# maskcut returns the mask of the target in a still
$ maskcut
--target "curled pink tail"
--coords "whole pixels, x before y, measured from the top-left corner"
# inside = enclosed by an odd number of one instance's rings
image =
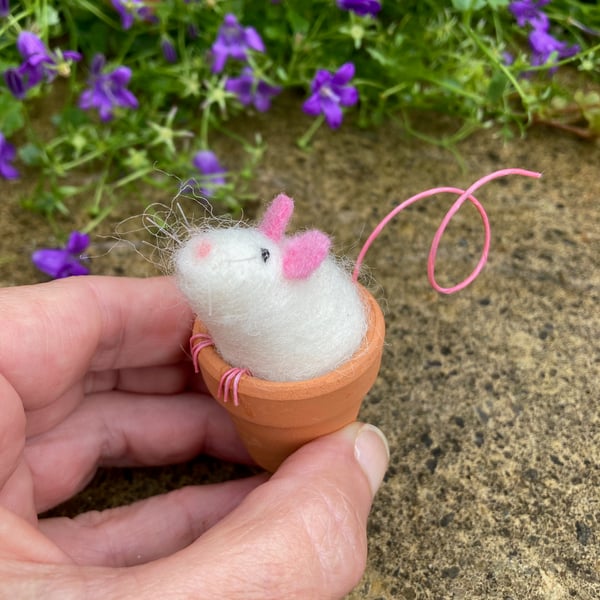
[[[440,187],[427,190],[411,197],[396,207],[377,225],[364,244],[357,258],[352,278],[356,283],[365,255],[373,242],[393,217],[412,204],[422,199],[441,193],[453,193],[459,196],[444,217],[434,236],[429,252],[427,273],[430,284],[436,291],[447,294],[451,294],[467,287],[479,274],[487,261],[491,238],[491,231],[488,217],[483,205],[471,194],[479,188],[494,179],[509,175],[519,175],[536,178],[541,177],[541,173],[518,168],[508,168],[493,172],[479,179],[465,190],[453,187]],[[435,279],[435,264],[437,252],[441,239],[450,221],[467,199],[477,208],[482,220],[484,229],[484,244],[481,256],[477,265],[470,275],[454,286],[446,288],[439,285]]]

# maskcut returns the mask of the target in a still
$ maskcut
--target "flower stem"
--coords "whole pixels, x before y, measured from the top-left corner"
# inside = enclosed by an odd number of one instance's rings
[[[297,140],[297,145],[302,149],[306,150],[308,147],[314,135],[320,127],[324,121],[324,115],[319,115],[313,122],[309,128],[302,137]]]
[[[204,109],[202,115],[200,130],[200,139],[202,148],[208,148],[208,127],[210,119],[210,105],[207,105]]]

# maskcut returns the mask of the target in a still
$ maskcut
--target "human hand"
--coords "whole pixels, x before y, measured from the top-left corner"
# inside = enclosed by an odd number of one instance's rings
[[[340,598],[352,588],[363,572],[366,556],[366,522],[372,498],[383,477],[388,459],[384,442],[376,429],[358,423],[308,444],[290,457],[270,479],[265,475],[215,485],[187,487],[125,507],[68,518],[38,519],[36,515],[66,500],[86,485],[98,466],[151,465],[181,462],[203,452],[231,461],[250,461],[227,415],[218,403],[190,387],[190,363],[185,354],[192,316],[169,278],[137,279],[101,277],[77,277],[41,285],[0,290],[1,341],[0,352],[0,596],[19,598],[120,598]]]

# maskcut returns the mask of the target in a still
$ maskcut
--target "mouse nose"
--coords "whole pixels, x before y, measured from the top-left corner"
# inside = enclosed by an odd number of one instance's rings
[[[210,254],[211,250],[211,244],[207,240],[203,240],[198,243],[196,247],[195,252],[197,258],[204,258]]]

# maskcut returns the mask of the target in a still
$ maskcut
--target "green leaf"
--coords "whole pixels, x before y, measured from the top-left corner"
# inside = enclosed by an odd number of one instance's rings
[[[60,198],[68,198],[80,192],[81,188],[77,186],[66,185],[62,186],[55,188]]]
[[[471,10],[477,10],[483,7],[487,4],[486,0],[452,0],[452,3],[455,9],[465,12]]]
[[[390,65],[392,61],[377,49],[370,47],[366,48],[366,49],[370,56],[381,65],[385,66]]]
[[[42,164],[42,152],[39,147],[32,143],[27,143],[19,148],[18,153],[21,160],[26,164],[30,166],[36,166]]]
[[[298,13],[291,9],[288,9],[287,14],[287,18],[293,30],[294,34],[306,35],[310,27],[309,21]]]
[[[36,193],[32,196],[23,200],[22,203],[23,207],[27,209],[47,216],[51,216],[57,212],[66,215],[70,214],[67,208],[61,199],[49,192],[44,191]]]
[[[40,21],[38,24],[38,26],[44,29],[49,28],[53,26],[58,25],[60,22],[58,11],[49,5],[45,5],[40,13]]]
[[[24,127],[24,121],[23,106],[22,102],[18,100],[8,93],[0,94],[0,131],[7,137]]]
[[[492,9],[504,8],[509,4],[510,0],[452,0],[452,3],[455,9],[465,12],[472,10],[478,10],[487,6]]]
[[[508,79],[503,72],[498,70],[493,75],[489,83],[487,94],[488,99],[494,104],[498,103],[502,98],[505,91],[508,83]]]

